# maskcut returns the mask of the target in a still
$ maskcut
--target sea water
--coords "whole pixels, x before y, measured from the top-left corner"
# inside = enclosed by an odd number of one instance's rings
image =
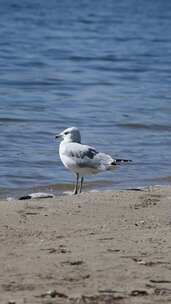
[[[81,130],[82,142],[93,146],[99,151],[110,153],[113,157],[133,159],[133,163],[118,168],[115,172],[108,172],[86,179],[86,189],[118,189],[159,184],[169,184],[171,180],[171,1],[103,0],[78,0],[74,1],[36,0],[10,1],[1,1],[0,18],[0,196],[5,197],[14,192],[18,194],[37,190],[50,189],[59,193],[65,190],[71,190],[74,178],[63,166],[59,158],[58,151],[59,143],[55,139],[55,134],[70,126],[76,126]]]

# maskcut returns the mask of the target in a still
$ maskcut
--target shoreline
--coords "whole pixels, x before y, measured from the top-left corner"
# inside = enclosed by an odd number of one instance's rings
[[[4,188],[0,189],[0,201],[15,201],[19,200],[21,196],[27,196],[31,194],[42,193],[47,193],[57,199],[62,196],[71,196],[74,188],[74,184],[70,183],[63,183],[65,184],[52,185],[38,186],[27,188],[20,189],[18,188],[6,189]],[[162,184],[143,184],[139,186],[136,185],[135,187],[131,185],[128,185],[124,187],[115,186],[109,186],[108,183],[109,181],[104,180],[102,181],[94,181],[89,183],[89,182],[85,183],[84,188],[82,193],[94,193],[109,192],[130,191],[145,191],[152,188],[166,188],[171,187],[171,185],[166,183]]]
[[[1,233],[0,272],[1,283],[0,288],[0,302],[5,303],[12,301],[17,304],[32,303],[78,303],[119,303],[128,304],[133,303],[138,304],[169,303],[171,299],[171,249],[170,242],[171,220],[170,214],[171,192],[171,187],[167,186],[144,188],[142,191],[127,190],[96,192],[86,192],[76,196],[65,195],[49,199],[41,199],[21,201],[0,201],[0,229]]]

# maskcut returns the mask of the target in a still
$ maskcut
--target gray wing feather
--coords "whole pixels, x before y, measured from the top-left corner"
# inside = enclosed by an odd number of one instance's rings
[[[98,154],[99,154],[94,148],[90,146],[77,144],[73,144],[72,147],[70,144],[70,150],[67,154],[74,159],[74,157],[77,163],[77,167],[78,166],[82,168],[87,167],[95,169],[98,165],[98,161],[95,159]]]
[[[88,167],[93,169],[102,170],[102,171],[108,169],[109,166],[110,168],[111,163],[113,160],[110,155],[96,151],[93,147],[76,143],[71,143],[67,152],[68,156],[73,158],[76,162],[78,167],[84,168]]]
[[[95,149],[89,146],[77,144],[78,145],[74,145],[70,146],[70,151],[67,151],[67,154],[72,157],[78,158],[83,160],[83,159],[87,158],[85,159],[93,159],[98,153]]]
[[[87,149],[87,151],[84,151],[80,152],[80,156],[83,160],[86,156],[86,158],[93,159],[98,153],[95,149],[90,147],[90,148]]]

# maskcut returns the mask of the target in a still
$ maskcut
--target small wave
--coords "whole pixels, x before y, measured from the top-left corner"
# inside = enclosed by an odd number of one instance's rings
[[[42,186],[33,187],[25,188],[24,186],[19,188],[0,188],[0,198],[2,199],[6,199],[11,196],[14,200],[19,198],[23,196],[23,197],[27,196],[31,193],[48,192],[49,195],[54,196],[58,196],[72,193],[74,188],[74,180],[73,183],[69,183],[53,184]],[[95,180],[97,181],[85,182],[84,185],[84,191],[96,191],[108,189],[111,189],[113,184],[112,181],[108,180]]]
[[[158,180],[162,182],[162,181],[165,182],[169,182],[170,184],[171,180],[171,176],[162,176],[154,179],[157,180]]]
[[[17,86],[31,87],[35,87],[44,86],[42,87],[52,86],[52,87],[57,85],[57,82],[61,81],[60,79],[54,80],[55,79],[51,79],[46,81],[41,81],[35,80],[37,81],[21,80],[1,80],[0,83],[1,85],[8,86],[19,87]]]
[[[140,123],[121,123],[117,125],[120,127],[134,129],[145,129],[159,131],[171,131],[171,125],[166,125],[150,124],[151,125]]]
[[[84,184],[84,189],[86,189],[88,190],[96,188],[96,189],[109,187],[113,184],[111,180],[94,180],[96,181],[86,182]],[[44,189],[48,189],[53,191],[57,191],[61,192],[69,190],[73,190],[73,183],[63,183],[61,184],[57,184],[49,185]]]
[[[46,119],[46,120],[42,118],[41,120],[41,118],[37,118],[35,119],[31,117],[29,118],[25,116],[23,117],[25,118],[15,117],[0,117],[0,124],[11,123],[18,123],[33,122],[34,120],[34,123],[42,123],[46,124],[54,122],[56,122],[56,119],[50,118],[51,119]],[[45,131],[46,134],[52,134],[51,132]],[[42,133],[44,133],[43,131]]]
[[[17,118],[4,117],[0,117],[0,123],[8,123],[21,122],[25,122],[25,119]]]

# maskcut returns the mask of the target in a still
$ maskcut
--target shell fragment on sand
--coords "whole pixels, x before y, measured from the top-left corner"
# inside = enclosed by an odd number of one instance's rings
[[[56,197],[52,194],[51,193],[37,192],[38,193],[33,193],[23,196],[22,196],[18,199],[20,200],[35,199],[49,198],[53,198]]]

